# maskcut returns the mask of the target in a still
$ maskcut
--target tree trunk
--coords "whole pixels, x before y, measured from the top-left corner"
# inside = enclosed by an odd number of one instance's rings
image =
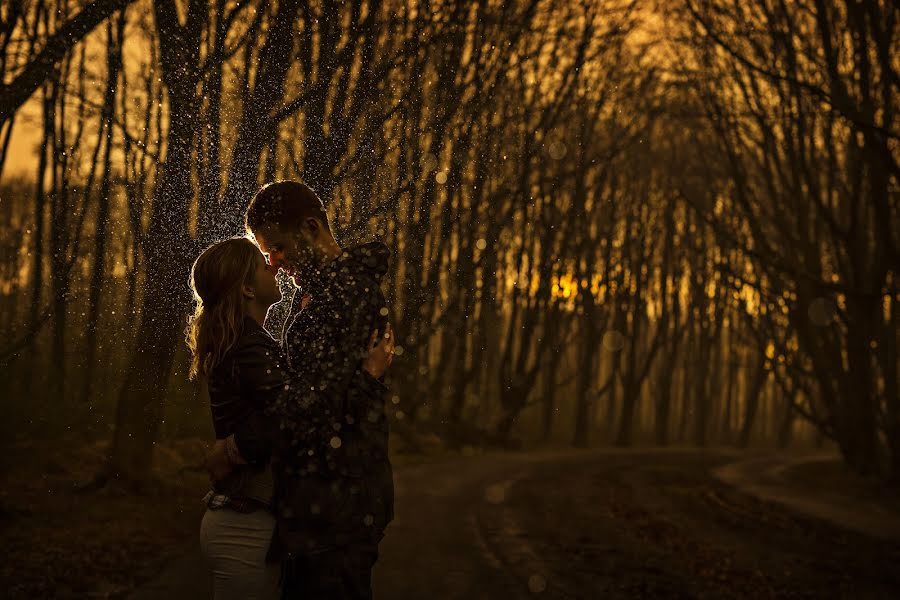
[[[848,312],[852,326],[848,327],[847,359],[849,363],[849,372],[845,375],[846,383],[842,390],[836,427],[837,439],[841,452],[848,464],[859,473],[868,474],[878,471],[877,412],[877,401],[872,368],[872,357],[869,344],[876,334],[873,325],[879,307],[877,301],[848,298]]]
[[[81,397],[82,402],[88,402],[90,398],[98,344],[97,335],[101,298],[105,273],[107,232],[110,215],[109,203],[111,176],[112,133],[116,91],[121,60],[122,37],[124,28],[124,13],[119,19],[116,37],[114,38],[111,24],[108,33],[107,64],[107,88],[102,112],[105,134],[105,147],[103,161],[103,170],[95,223],[94,251],[85,342],[85,363],[84,380]]]
[[[669,434],[672,394],[673,376],[675,364],[674,356],[670,353],[666,358],[662,366],[658,383],[659,391],[656,399],[655,426],[655,440],[657,445],[664,446],[668,445],[669,441]]]
[[[140,482],[148,477],[152,462],[152,453],[159,431],[168,382],[189,301],[188,289],[186,285],[195,248],[187,232],[189,200],[192,196],[191,175],[194,164],[191,155],[196,125],[193,104],[180,102],[170,94],[170,126],[167,155],[156,194],[145,246],[145,281],[135,348],[127,369],[119,400],[110,463],[110,476]]]
[[[542,408],[541,441],[548,442],[551,438],[553,430],[556,407],[556,376],[555,369],[552,370],[548,369],[544,374],[544,388],[541,400]]]
[[[576,397],[575,426],[572,445],[578,448],[586,448],[589,444],[589,434],[592,396],[590,388],[592,382],[596,382],[597,374],[593,368],[595,356],[599,349],[599,336],[595,334],[593,328],[589,327],[587,331],[583,332],[583,338],[576,376]],[[585,314],[588,314],[588,310],[593,311],[593,302],[588,290],[585,297]]]
[[[777,447],[782,450],[787,448],[791,443],[793,436],[793,427],[795,420],[795,413],[792,404],[792,400],[782,392],[783,404],[783,409],[780,421],[778,425],[777,442]]]
[[[760,395],[766,380],[768,376],[768,372],[765,367],[765,359],[760,355],[752,380],[747,388],[747,392],[744,402],[744,416],[740,433],[738,439],[738,446],[742,448],[748,447],[756,415],[758,410]]]

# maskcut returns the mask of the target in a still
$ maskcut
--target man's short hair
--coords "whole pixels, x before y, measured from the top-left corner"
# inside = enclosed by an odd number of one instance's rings
[[[301,182],[288,180],[269,183],[259,190],[251,201],[246,214],[246,226],[251,232],[266,227],[293,228],[299,226],[305,218],[312,217],[320,221],[329,232],[330,227],[323,203],[310,187]]]

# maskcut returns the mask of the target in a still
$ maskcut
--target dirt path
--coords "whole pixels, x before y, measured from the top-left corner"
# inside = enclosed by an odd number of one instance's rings
[[[764,500],[779,503],[801,513],[837,524],[844,528],[872,537],[900,542],[900,520],[896,512],[888,511],[876,501],[850,497],[840,489],[812,492],[797,488],[790,479],[790,471],[802,466],[818,463],[831,463],[840,460],[834,453],[818,453],[793,459],[776,456],[762,456],[730,463],[714,470],[713,474],[722,481],[735,487],[743,492]]]
[[[726,484],[712,473],[736,461],[733,453],[682,451],[597,451],[485,456],[398,468],[396,520],[387,531],[373,579],[377,599],[581,598],[820,598],[824,597],[887,598],[900,596],[899,543],[873,538],[797,512],[778,503],[758,499],[746,488],[755,472],[772,473],[741,460],[738,478]],[[176,600],[205,598],[205,570],[196,552],[180,557],[160,577],[131,598]],[[764,476],[768,487],[776,485]]]

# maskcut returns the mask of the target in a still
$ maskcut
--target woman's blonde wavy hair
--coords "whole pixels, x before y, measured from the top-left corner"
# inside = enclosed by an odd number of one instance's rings
[[[254,243],[246,237],[236,237],[216,243],[204,250],[193,264],[190,283],[196,303],[195,312],[189,317],[186,333],[186,341],[192,357],[189,375],[192,380],[207,377],[242,334],[245,311],[245,302],[242,292],[242,285],[251,281],[260,252]]]

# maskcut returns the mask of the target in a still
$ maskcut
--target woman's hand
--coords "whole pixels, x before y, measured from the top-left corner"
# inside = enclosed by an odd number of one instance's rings
[[[229,460],[226,448],[226,439],[217,439],[212,448],[207,454],[205,465],[210,476],[211,483],[214,483],[223,479],[233,470],[233,466]]]
[[[388,323],[380,340],[378,338],[378,332],[373,332],[370,342],[370,349],[368,355],[363,362],[363,369],[376,379],[380,379],[387,371],[393,359],[394,341],[391,325]]]
[[[234,433],[227,438],[223,439],[217,439],[212,448],[208,453],[206,459],[206,467],[212,483],[220,481],[229,475],[234,469],[235,465],[243,465],[248,463],[241,454],[234,438]]]

